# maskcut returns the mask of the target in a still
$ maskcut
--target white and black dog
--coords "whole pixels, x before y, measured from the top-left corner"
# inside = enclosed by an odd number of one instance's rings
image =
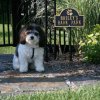
[[[44,32],[40,26],[35,24],[31,24],[33,25],[29,25],[22,28],[19,33],[20,39],[18,46],[16,47],[16,51],[13,58],[13,68],[16,69],[14,70],[19,69],[20,72],[27,72],[29,67],[31,67],[31,69],[34,69],[34,67],[36,71],[40,72],[44,71],[44,67],[43,63],[44,57],[44,52],[45,40],[45,36]]]

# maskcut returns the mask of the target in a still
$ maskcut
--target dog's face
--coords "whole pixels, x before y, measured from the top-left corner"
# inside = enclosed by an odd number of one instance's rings
[[[21,29],[20,34],[20,43],[22,44],[26,44],[26,43],[30,45],[42,47],[46,46],[45,45],[45,36],[44,32],[41,28],[40,26],[34,24],[32,25],[26,26]]]
[[[27,34],[26,37],[26,42],[29,44],[34,45],[38,45],[39,44],[39,40],[40,36],[39,38],[39,32],[35,30],[29,30],[25,33]]]

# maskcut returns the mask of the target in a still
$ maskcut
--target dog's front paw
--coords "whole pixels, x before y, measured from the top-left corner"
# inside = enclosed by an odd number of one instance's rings
[[[20,67],[19,72],[23,73],[28,72],[28,68],[21,68]]]
[[[40,72],[44,72],[45,71],[44,67],[40,67],[35,69],[37,70],[35,71]]]

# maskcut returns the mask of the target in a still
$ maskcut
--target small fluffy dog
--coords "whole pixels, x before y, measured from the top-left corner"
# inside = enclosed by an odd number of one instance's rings
[[[31,24],[33,25],[29,25],[22,28],[19,33],[20,35],[20,40],[18,46],[16,47],[16,51],[13,58],[13,68],[16,69],[14,70],[19,69],[20,72],[27,72],[29,67],[32,69],[36,68],[34,69],[39,72],[40,72],[44,71],[44,67],[43,63],[44,57],[43,58],[44,54],[45,39],[45,35],[44,32],[41,27],[35,24]]]

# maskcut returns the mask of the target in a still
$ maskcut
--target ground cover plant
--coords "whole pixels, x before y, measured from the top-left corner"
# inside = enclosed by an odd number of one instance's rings
[[[94,63],[97,63],[95,64],[100,63],[100,25],[98,24],[96,25],[95,25],[93,30],[87,35],[84,35],[79,44],[80,44],[80,47],[83,53],[83,56],[84,60]]]
[[[52,91],[46,92],[37,92],[29,94],[30,93],[24,94],[21,95],[21,94],[13,96],[9,95],[0,95],[0,100],[100,100],[100,85],[92,85],[90,86],[85,86],[78,88],[80,89],[74,90],[69,90],[71,89],[65,90]]]

